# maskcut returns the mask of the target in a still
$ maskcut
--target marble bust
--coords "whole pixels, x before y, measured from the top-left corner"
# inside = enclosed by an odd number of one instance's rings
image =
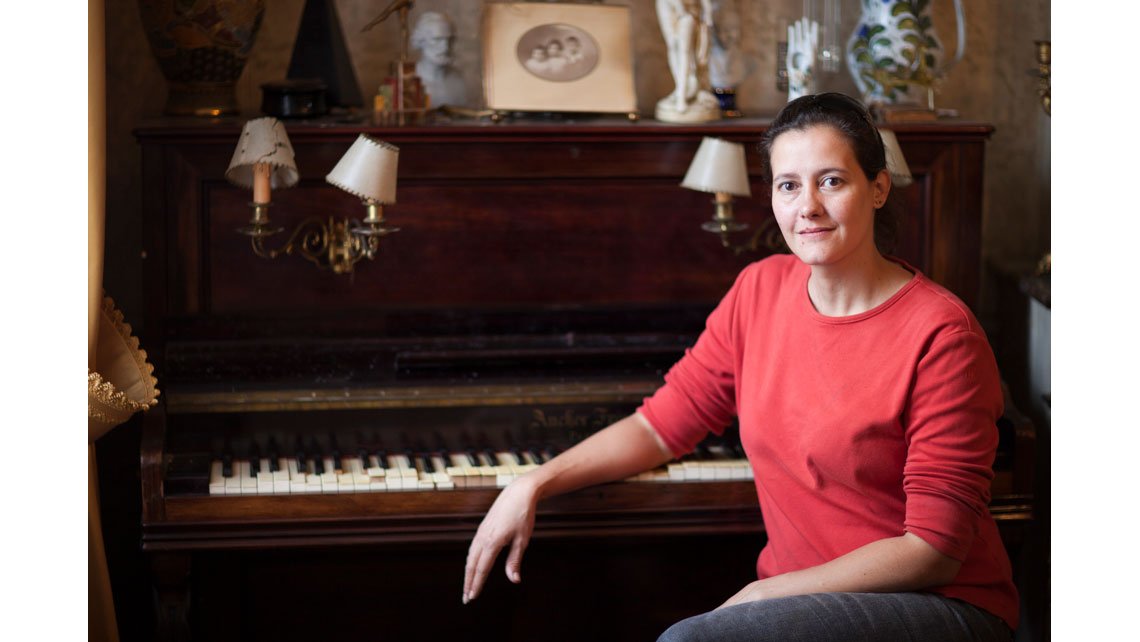
[[[445,14],[437,12],[425,12],[418,19],[411,35],[412,48],[421,52],[421,56],[416,65],[416,73],[423,83],[432,107],[438,107],[443,105],[462,106],[467,105],[466,84],[460,71],[455,67],[453,57],[454,27],[451,21]]]

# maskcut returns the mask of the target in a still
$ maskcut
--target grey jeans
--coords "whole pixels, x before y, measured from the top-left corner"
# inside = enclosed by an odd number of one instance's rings
[[[745,603],[691,617],[675,624],[661,635],[657,642],[688,642],[707,641],[728,642],[881,642],[892,641],[937,642],[1009,642],[1013,634],[1003,620],[982,609],[962,601],[929,593],[826,593],[795,596]]]

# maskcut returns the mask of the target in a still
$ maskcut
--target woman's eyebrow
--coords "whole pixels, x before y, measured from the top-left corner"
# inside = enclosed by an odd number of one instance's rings
[[[827,167],[815,171],[814,174],[819,175],[831,173],[836,173],[845,175],[849,173],[845,168],[839,167]],[[779,180],[787,178],[799,178],[801,174],[794,172],[784,172],[773,176],[773,180]]]

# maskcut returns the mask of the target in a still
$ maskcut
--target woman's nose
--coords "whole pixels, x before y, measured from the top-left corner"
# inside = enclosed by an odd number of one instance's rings
[[[801,193],[798,205],[798,215],[805,218],[810,218],[819,216],[822,212],[822,207],[818,191],[811,187],[807,187]]]

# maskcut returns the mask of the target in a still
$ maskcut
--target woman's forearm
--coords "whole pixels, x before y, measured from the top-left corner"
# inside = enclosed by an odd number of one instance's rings
[[[961,566],[960,562],[942,553],[916,535],[907,533],[901,536],[875,541],[828,562],[816,566],[771,577],[751,583],[725,603],[722,607],[745,602],[794,595],[829,592],[892,592],[913,591],[946,584],[953,580]]]
[[[519,478],[520,482],[534,484],[539,498],[549,497],[592,485],[623,479],[660,465],[672,459],[672,455],[645,418],[635,413],[594,434],[540,467]]]

